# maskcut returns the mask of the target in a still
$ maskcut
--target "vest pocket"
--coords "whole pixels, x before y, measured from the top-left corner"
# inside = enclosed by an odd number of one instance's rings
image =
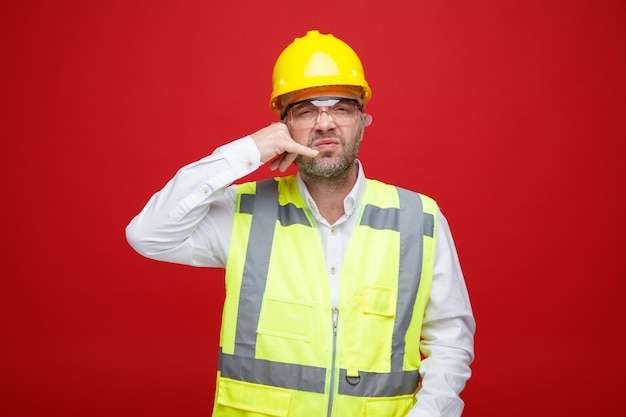
[[[414,395],[408,395],[392,398],[384,398],[368,399],[365,404],[363,417],[379,417],[383,416],[388,417],[405,417],[416,402]]]
[[[343,314],[340,310],[340,317],[343,315],[343,319],[340,323],[346,331],[347,336],[342,341],[344,348],[341,366],[347,369],[355,369],[373,372],[390,372],[391,343],[395,321],[397,293],[394,288],[377,286],[369,286],[365,285],[360,293],[354,295]]]
[[[216,417],[249,417],[253,416],[258,417],[268,416],[277,417],[284,417],[288,416],[291,402],[291,393],[286,390],[278,388],[248,383],[246,382],[220,378],[217,394],[216,403]]]
[[[264,294],[261,309],[257,333],[305,341],[311,341],[313,328],[314,304],[301,301],[284,299],[274,297]]]
[[[396,304],[397,294],[395,289],[386,287],[364,286],[363,289],[363,302],[362,311],[366,314],[372,314],[389,317],[394,317],[396,313]]]

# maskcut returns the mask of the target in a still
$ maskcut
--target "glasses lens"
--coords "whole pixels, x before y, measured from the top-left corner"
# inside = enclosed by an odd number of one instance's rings
[[[292,106],[289,111],[289,121],[294,125],[298,127],[312,127],[316,125],[322,116],[320,115],[325,112],[337,126],[349,125],[355,122],[358,111],[358,107],[355,100],[347,99],[334,99],[330,100],[312,100],[299,103]],[[324,105],[317,104],[322,102]]]

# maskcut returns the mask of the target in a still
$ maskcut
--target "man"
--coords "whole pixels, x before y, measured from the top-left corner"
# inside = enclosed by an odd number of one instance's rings
[[[311,31],[297,39],[280,54],[274,68],[270,106],[281,120],[219,148],[213,154],[183,168],[160,192],[156,193],[127,227],[127,239],[133,248],[148,258],[191,265],[226,268],[226,297],[223,311],[214,416],[413,416],[460,416],[464,405],[459,396],[469,376],[473,353],[474,318],[448,224],[432,198],[366,178],[362,164],[356,158],[364,129],[372,120],[363,111],[372,94],[357,54],[346,44],[333,36]],[[236,185],[231,185],[263,164],[283,172],[294,162],[299,174]]]

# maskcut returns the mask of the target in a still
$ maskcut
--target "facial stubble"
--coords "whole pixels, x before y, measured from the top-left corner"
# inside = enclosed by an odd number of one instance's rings
[[[333,138],[339,140],[342,150],[340,154],[334,155],[332,151],[321,151],[317,156],[312,158],[300,156],[294,161],[303,177],[312,180],[326,183],[341,182],[342,179],[347,179],[354,168],[359,149],[363,131],[363,125],[355,132],[355,136],[354,140],[348,143],[343,135],[335,130],[320,133],[311,137],[307,145],[311,147],[316,140],[327,138]]]

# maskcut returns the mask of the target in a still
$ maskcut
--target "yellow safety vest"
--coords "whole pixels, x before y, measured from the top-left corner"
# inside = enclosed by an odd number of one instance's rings
[[[435,247],[437,205],[426,196],[368,179],[363,202],[343,261],[340,284],[338,322],[334,323],[324,255],[315,223],[297,188],[295,176],[289,176],[238,185],[231,244],[226,269],[226,296],[223,313],[214,411],[213,417],[273,416],[306,417],[404,417],[415,403],[415,394],[419,387],[420,350],[419,345],[422,321],[431,286]]]

